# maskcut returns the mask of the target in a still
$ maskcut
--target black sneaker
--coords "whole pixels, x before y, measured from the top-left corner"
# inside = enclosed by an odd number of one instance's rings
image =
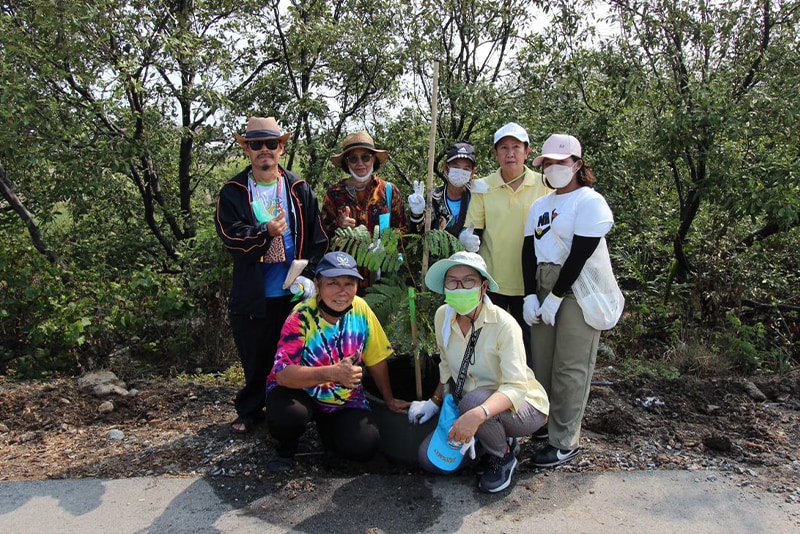
[[[560,465],[569,461],[577,455],[579,451],[579,448],[568,450],[559,449],[550,445],[548,445],[535,453],[532,459],[532,464],[539,467],[554,467]]]
[[[270,458],[267,464],[269,471],[275,473],[284,473],[294,469],[295,464],[293,456],[283,456],[276,454]]]
[[[536,430],[532,435],[532,438],[538,440],[547,440],[549,436],[548,427],[546,423],[545,425]]]
[[[487,453],[481,456],[477,462],[475,462],[473,469],[474,473],[478,475],[483,475],[486,471],[490,469],[490,463],[493,456]],[[507,439],[508,447],[513,453],[515,457],[519,456],[521,448],[516,438],[510,437]]]
[[[479,483],[479,489],[484,492],[493,493],[501,491],[507,488],[510,484],[513,473],[518,463],[513,450],[511,450],[502,457],[493,456],[490,458],[489,467],[481,476]]]

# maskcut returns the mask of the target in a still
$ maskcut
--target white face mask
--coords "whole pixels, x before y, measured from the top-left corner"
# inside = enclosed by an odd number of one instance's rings
[[[574,166],[558,165],[552,165],[544,169],[544,175],[551,186],[556,189],[563,188],[570,184],[571,181],[574,174],[572,168]]]
[[[456,187],[461,187],[467,184],[470,180],[472,175],[472,171],[466,169],[456,168],[450,168],[447,177],[450,184]]]
[[[364,176],[360,176],[356,174],[353,170],[354,169],[349,169],[349,171],[352,177],[358,182],[362,183],[367,181],[370,177],[373,171],[373,166],[370,166],[369,170],[367,172]]]

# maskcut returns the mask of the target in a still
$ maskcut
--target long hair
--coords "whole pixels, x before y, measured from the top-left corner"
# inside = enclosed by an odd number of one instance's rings
[[[577,179],[581,186],[585,186],[592,187],[596,183],[596,179],[592,170],[586,163],[585,161],[580,158],[577,159],[583,163],[583,164],[576,174]]]

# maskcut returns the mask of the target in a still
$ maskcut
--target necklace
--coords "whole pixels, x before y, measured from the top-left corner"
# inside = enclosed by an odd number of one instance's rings
[[[281,209],[282,181],[280,178],[268,183],[260,182],[255,181],[251,171],[249,175],[248,183],[253,206],[258,205],[258,210],[259,218],[267,218],[267,220],[259,222],[267,222],[279,214]]]
[[[526,170],[522,170],[524,171],[519,175],[511,180],[504,183],[505,186],[510,186],[518,181],[524,177],[526,173]]]

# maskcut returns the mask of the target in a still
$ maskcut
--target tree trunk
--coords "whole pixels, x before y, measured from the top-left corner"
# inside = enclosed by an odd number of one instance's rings
[[[65,269],[66,266],[57,254],[50,250],[44,242],[42,238],[41,233],[31,213],[20,200],[17,196],[12,185],[5,172],[4,168],[0,164],[0,191],[6,200],[26,225],[34,247],[41,253],[51,262]]]

